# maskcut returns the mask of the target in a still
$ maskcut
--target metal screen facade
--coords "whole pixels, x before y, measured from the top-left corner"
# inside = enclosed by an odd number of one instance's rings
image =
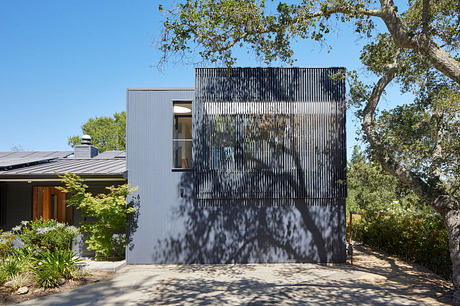
[[[195,176],[194,191],[197,203],[226,203],[233,200],[243,203],[255,203],[259,202],[276,204],[291,203],[295,200],[305,199],[307,203],[337,203],[332,199],[344,199],[346,195],[345,177],[346,161],[345,126],[345,84],[343,78],[332,77],[342,72],[344,68],[234,68],[230,71],[224,68],[196,68],[195,99],[193,109],[193,167]]]

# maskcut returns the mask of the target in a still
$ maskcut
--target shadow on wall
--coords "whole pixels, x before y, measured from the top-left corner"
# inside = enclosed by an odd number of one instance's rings
[[[127,204],[128,208],[134,208],[135,210],[134,212],[128,215],[127,226],[127,235],[126,233],[127,242],[126,246],[131,252],[134,248],[134,246],[133,239],[134,235],[138,229],[138,220],[140,212],[140,209],[141,203],[139,194],[135,196],[130,196],[130,200]]]
[[[192,173],[184,173],[179,186],[185,190],[184,197],[178,206],[174,208],[174,219],[185,219],[185,230],[176,236],[159,241],[155,247],[156,252],[153,257],[153,262],[170,263],[233,263],[290,261],[297,262],[345,262],[344,231],[344,201],[339,199],[295,199],[292,205],[281,204],[275,205],[269,200],[259,200],[252,204],[242,204],[242,200],[215,200],[203,205],[197,205],[194,201],[193,185],[194,178]],[[292,183],[292,190],[296,190],[295,182],[304,178],[300,170],[297,178],[288,177],[284,174],[267,176],[276,180],[286,180]],[[226,184],[226,175],[213,177],[216,188]],[[268,183],[262,178],[263,185]]]
[[[241,148],[243,144],[237,141],[232,144],[234,151],[232,158],[236,162],[250,162],[256,166],[255,171],[238,171],[239,169],[220,168],[210,171],[213,150],[209,141],[211,133],[209,126],[202,123],[207,114],[202,112],[194,123],[195,128],[194,135],[201,135],[193,139],[194,157],[194,173],[183,173],[179,186],[185,192],[178,206],[174,208],[172,221],[185,220],[185,228],[183,232],[159,241],[154,245],[153,263],[236,263],[259,262],[344,262],[346,258],[345,253],[345,197],[329,192],[331,188],[345,189],[344,186],[336,186],[339,181],[344,181],[344,171],[337,171],[337,167],[342,167],[343,149],[337,130],[324,126],[327,122],[315,122],[323,127],[324,134],[318,137],[327,137],[332,141],[327,145],[311,144],[311,151],[300,150],[303,137],[287,137],[283,143],[266,141],[262,145],[269,151],[279,151],[284,153],[279,155],[271,155],[270,160],[263,156],[253,153],[248,155],[248,151]],[[273,92],[273,96],[280,96],[279,101],[288,101],[295,95],[292,88],[288,88],[283,92]],[[249,101],[261,101],[259,96],[249,92],[243,93],[240,87],[238,95]],[[286,122],[294,130],[292,116],[286,116]],[[271,166],[290,164],[290,169],[278,169]],[[200,190],[204,190],[211,197],[200,199]],[[282,191],[274,195],[274,186],[278,186]],[[234,116],[235,125],[239,125],[238,116]],[[216,90],[216,84],[209,84],[211,89]],[[219,199],[213,198],[214,194],[219,194]],[[233,97],[223,99],[231,102]],[[299,86],[293,82],[289,86]],[[315,198],[312,194],[320,194]],[[250,196],[240,196],[246,193]]]

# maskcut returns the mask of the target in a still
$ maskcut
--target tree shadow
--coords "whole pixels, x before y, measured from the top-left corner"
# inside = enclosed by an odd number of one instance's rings
[[[345,199],[346,195],[345,176],[346,161],[344,124],[344,112],[340,105],[344,100],[337,86],[333,86],[326,70],[316,74],[307,69],[282,70],[278,69],[237,69],[227,75],[225,69],[209,69],[198,75],[193,117],[193,172],[182,174],[178,188],[183,191],[178,206],[173,209],[173,220],[184,220],[185,231],[157,242],[152,261],[163,263],[237,263],[260,262],[345,262]],[[233,114],[231,109],[248,107],[240,103],[232,107],[228,102],[252,102],[254,106],[264,110],[265,114],[247,112],[243,115],[238,109]],[[271,106],[278,107],[279,114],[273,115],[267,109]],[[314,89],[309,77],[314,78],[320,89]]]
[[[400,292],[383,289],[377,285],[360,282],[342,281],[335,281],[329,280],[318,282],[283,283],[253,279],[223,280],[205,280],[201,279],[169,279],[160,282],[148,300],[141,305],[149,305],[194,304],[198,305],[221,304],[230,304],[261,305],[272,304],[277,305],[289,303],[296,304],[312,303],[317,304],[355,304],[359,303],[385,305],[390,304],[398,304]],[[417,297],[405,296],[404,303],[419,304]]]
[[[134,235],[138,229],[138,221],[140,213],[140,208],[141,204],[140,195],[136,194],[138,195],[131,195],[127,204],[128,209],[129,208],[134,208],[135,210],[134,212],[128,215],[127,221],[126,242],[126,246],[128,247],[129,251],[133,251],[135,244],[134,246],[133,239]]]

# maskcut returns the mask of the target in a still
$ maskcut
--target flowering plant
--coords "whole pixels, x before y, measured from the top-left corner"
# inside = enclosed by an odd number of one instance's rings
[[[19,225],[12,229],[17,235],[23,244],[30,245],[39,251],[46,250],[52,252],[59,249],[71,249],[71,242],[79,233],[78,229],[73,226],[67,226],[54,220],[45,220],[39,219],[32,222],[24,221]]]
[[[4,258],[13,252],[14,248],[13,243],[14,238],[15,240],[15,235],[11,232],[2,232],[0,229],[0,258]]]

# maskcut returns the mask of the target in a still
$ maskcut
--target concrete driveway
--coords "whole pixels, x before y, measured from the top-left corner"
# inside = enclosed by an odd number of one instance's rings
[[[432,305],[449,303],[451,295],[448,291],[449,284],[421,268],[365,249],[358,253],[354,265],[275,264],[217,265],[147,265],[125,266],[113,278],[64,293],[40,298],[23,303],[21,305],[132,305],[211,304],[215,305],[228,304],[260,305],[271,304],[350,304],[373,305],[383,304],[404,305]],[[368,263],[374,261],[374,267]],[[381,261],[376,266],[375,261]]]

